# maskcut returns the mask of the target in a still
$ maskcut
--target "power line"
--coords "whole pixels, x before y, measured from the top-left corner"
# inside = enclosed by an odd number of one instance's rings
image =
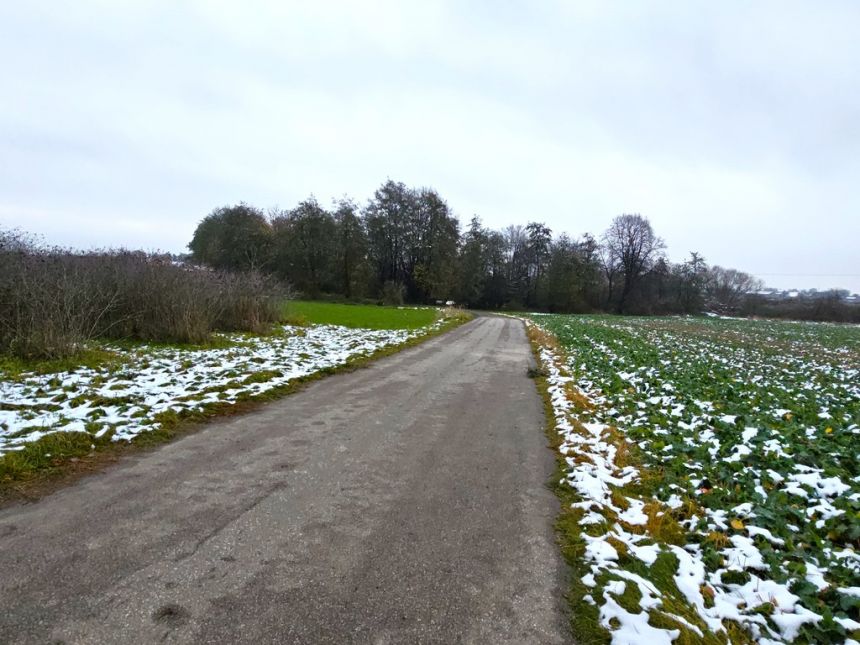
[[[860,277],[860,274],[814,274],[792,273],[770,273],[751,271],[752,275],[767,276],[799,277]]]

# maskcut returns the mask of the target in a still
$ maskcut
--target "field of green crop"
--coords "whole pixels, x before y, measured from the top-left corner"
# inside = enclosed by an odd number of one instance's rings
[[[710,318],[637,318],[531,315],[532,336],[538,343],[566,466],[564,482],[572,504],[573,521],[562,524],[575,554],[574,621],[582,639],[610,639],[616,643],[723,642],[851,643],[860,633],[860,327]]]

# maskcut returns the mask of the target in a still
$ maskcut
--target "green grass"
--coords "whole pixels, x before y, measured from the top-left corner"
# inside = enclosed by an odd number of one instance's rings
[[[0,458],[0,484],[13,482],[26,478],[35,472],[50,470],[70,459],[83,457],[88,455],[98,448],[102,448],[109,445],[110,437],[96,438],[87,433],[79,432],[56,432],[44,436],[37,441],[25,445],[22,450],[8,453]]]
[[[286,320],[295,324],[323,324],[340,325],[348,327],[381,330],[406,329],[416,329],[432,323],[437,315],[437,309],[429,307],[416,308],[410,307],[401,308],[386,306],[342,304],[312,301],[290,301],[284,308]]]
[[[54,359],[29,359],[0,354],[0,380],[19,380],[24,376],[52,374],[63,372],[73,372],[84,369],[103,369],[109,367],[119,371],[123,364],[128,362],[130,354],[143,354],[160,349],[176,349],[190,352],[202,350],[227,348],[242,345],[244,337],[254,337],[248,332],[227,334],[216,332],[205,342],[198,344],[143,341],[135,339],[98,339],[92,340],[73,355]],[[270,333],[279,333],[280,326]]]
[[[58,359],[26,359],[10,356],[0,355],[0,379],[9,380],[15,380],[26,374],[51,374],[89,368],[93,369],[122,363],[123,358],[109,347],[89,347],[72,356]]]

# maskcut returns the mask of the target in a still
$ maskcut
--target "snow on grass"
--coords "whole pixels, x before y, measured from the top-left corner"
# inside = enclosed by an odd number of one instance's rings
[[[226,335],[228,347],[215,349],[144,348],[133,351],[117,350],[121,356],[120,367],[87,368],[46,375],[26,375],[16,380],[0,380],[0,455],[15,450],[48,434],[60,431],[86,432],[98,438],[110,432],[114,441],[128,440],[160,426],[160,415],[199,411],[212,404],[228,404],[262,395],[295,379],[344,364],[350,360],[422,335],[441,324],[442,320],[415,330],[369,330],[330,325],[317,325],[306,328],[285,326],[282,334],[263,337]]]
[[[736,624],[751,638],[762,642],[841,642],[858,634],[860,603],[856,592],[860,577],[860,478],[858,472],[860,421],[860,334],[856,328],[756,321],[543,316],[533,322],[556,336],[562,349],[540,348],[540,358],[548,374],[549,393],[568,469],[565,481],[578,495],[577,510],[589,572],[582,581],[589,589],[587,603],[596,605],[599,623],[611,633],[613,643],[671,641],[682,629],[725,642]],[[621,604],[615,582],[634,571],[654,586]]]

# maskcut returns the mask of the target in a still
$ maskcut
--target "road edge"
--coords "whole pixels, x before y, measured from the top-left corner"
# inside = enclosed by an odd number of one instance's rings
[[[95,448],[56,457],[45,467],[29,471],[24,477],[0,479],[0,509],[23,503],[33,503],[62,488],[135,454],[152,450],[205,428],[211,420],[252,412],[267,404],[304,389],[313,383],[331,375],[352,372],[369,366],[379,360],[429,341],[472,321],[475,315],[464,311],[461,315],[449,317],[440,325],[402,343],[381,348],[369,354],[357,356],[338,366],[324,368],[310,374],[296,378],[283,385],[259,395],[242,398],[233,403],[218,403],[209,405],[200,410],[187,412],[164,420],[159,428],[141,434],[126,442],[114,442],[110,440],[95,443]],[[27,449],[40,450],[40,440],[27,445]],[[52,433],[51,437],[64,433]]]
[[[578,520],[572,506],[577,500],[574,490],[564,482],[568,468],[564,456],[559,449],[562,444],[562,438],[556,430],[554,421],[555,415],[549,389],[548,375],[540,355],[540,349],[549,343],[557,345],[554,337],[526,319],[521,318],[536,366],[529,374],[535,383],[543,404],[544,412],[544,433],[555,458],[555,469],[546,485],[559,499],[559,511],[554,521],[556,543],[567,566],[567,582],[564,596],[568,617],[568,627],[571,637],[578,643],[601,644],[610,642],[610,634],[599,625],[599,617],[595,608],[582,600],[587,591],[580,579],[590,570],[584,564],[585,543],[581,536]]]

